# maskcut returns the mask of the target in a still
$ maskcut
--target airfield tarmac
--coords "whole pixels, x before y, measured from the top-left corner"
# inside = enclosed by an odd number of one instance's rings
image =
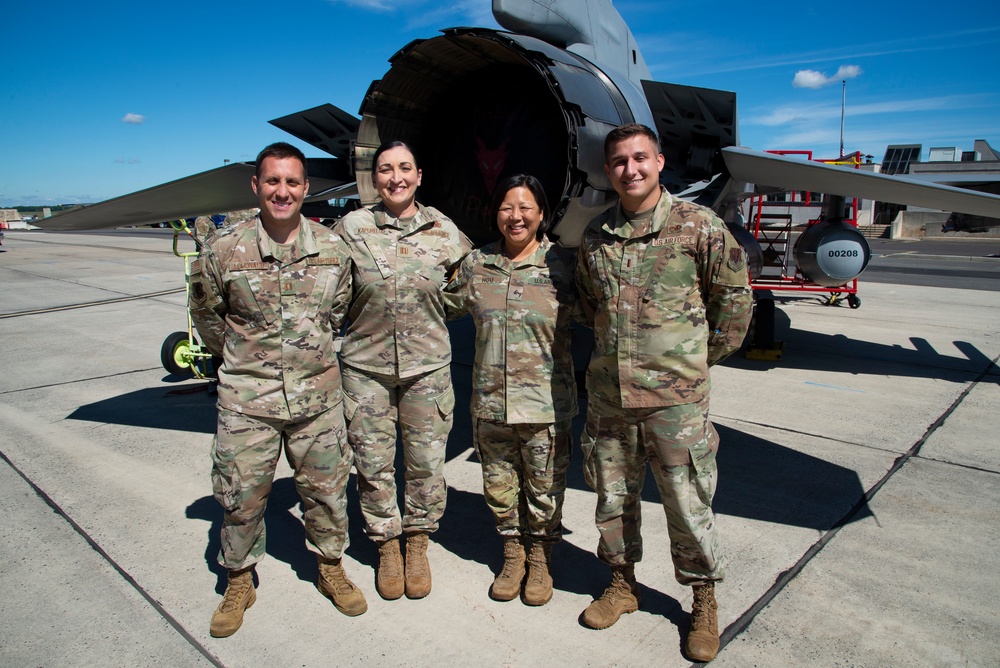
[[[483,500],[467,412],[470,344],[464,344],[453,368],[459,400],[448,453],[449,508],[429,550],[435,588],[426,600],[383,601],[374,590],[376,550],[363,534],[356,494],[351,493],[351,544],[345,556],[347,571],[369,600],[369,612],[355,619],[342,616],[315,591],[316,563],[307,551],[289,468],[282,462],[267,512],[269,553],[259,567],[258,600],[235,637],[212,639],[207,624],[224,588],[224,572],[215,564],[221,511],[211,495],[209,449],[214,428],[214,401],[201,382],[168,376],[158,363],[162,339],[185,326],[182,262],[170,253],[170,236],[156,229],[83,234],[8,232],[0,251],[0,583],[0,666],[173,666],[488,665],[681,666],[691,591],[674,582],[664,521],[652,480],[647,480],[644,504],[645,559],[636,568],[643,595],[642,608],[603,632],[584,628],[577,617],[606,584],[609,571],[595,558],[594,495],[583,481],[576,449],[565,504],[566,539],[553,551],[554,598],[543,608],[491,601],[486,593],[501,560],[501,547]],[[727,581],[718,587],[724,646],[714,666],[1000,666],[1000,530],[1000,422],[1000,302],[996,291],[861,281],[862,308],[830,307],[813,295],[780,298],[776,332],[785,350],[780,362],[756,362],[737,355],[713,371],[712,413],[722,438],[716,511],[728,557]],[[1000,259],[978,258],[976,270],[996,272]]]

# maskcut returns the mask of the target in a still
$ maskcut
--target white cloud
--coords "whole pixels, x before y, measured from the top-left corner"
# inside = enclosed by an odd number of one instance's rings
[[[836,80],[840,80],[853,78],[857,78],[862,72],[860,66],[854,65],[843,65],[838,68],[837,73],[832,78]]]
[[[833,83],[850,78],[857,78],[861,73],[861,67],[854,65],[844,65],[839,67],[837,71],[833,76],[829,77],[818,71],[809,69],[797,71],[792,83],[793,87],[800,88],[818,89]]]
[[[793,86],[799,88],[806,88],[817,89],[822,87],[828,83],[828,78],[820,72],[813,70],[801,70],[796,73],[792,83]]]
[[[144,115],[129,112],[122,118],[120,120],[125,123],[138,125],[144,123],[145,119]]]

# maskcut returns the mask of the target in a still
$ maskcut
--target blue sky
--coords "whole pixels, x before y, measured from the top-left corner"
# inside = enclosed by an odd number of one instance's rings
[[[118,196],[222,165],[224,160],[249,161],[268,142],[291,139],[266,121],[328,102],[355,114],[370,83],[388,71],[388,58],[412,39],[434,37],[441,28],[468,25],[495,27],[488,0],[290,0],[266,3],[258,0],[175,0],[162,3],[110,2],[14,2],[3,8],[6,41],[0,75],[0,206],[92,202]],[[631,28],[655,80],[736,91],[742,145],[757,149],[809,149],[818,157],[835,157],[840,147],[841,80],[846,78],[845,150],[872,153],[879,162],[888,143],[920,143],[925,148],[954,145],[968,151],[980,137],[1000,147],[1000,4],[992,0],[842,2],[667,2],[663,0],[621,0],[614,3]],[[324,154],[293,140],[311,157]]]

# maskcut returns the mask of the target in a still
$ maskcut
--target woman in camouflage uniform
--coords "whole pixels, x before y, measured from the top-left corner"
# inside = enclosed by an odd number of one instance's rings
[[[431,591],[431,574],[426,555],[428,534],[436,530],[445,507],[447,489],[443,475],[447,439],[451,428],[454,397],[450,373],[451,350],[441,292],[447,277],[471,248],[471,243],[443,213],[415,202],[422,174],[410,147],[399,141],[384,144],[374,153],[372,179],[382,201],[348,214],[333,229],[348,244],[353,262],[353,293],[348,314],[349,322],[341,352],[345,413],[349,440],[354,454],[361,504],[369,536],[379,545],[380,559],[375,586],[382,598],[422,598]],[[394,464],[398,424],[401,433],[405,467],[404,509],[401,514],[397,501]],[[398,538],[406,535],[405,570]]]
[[[578,302],[574,279],[575,254],[552,243],[545,234],[550,224],[550,212],[542,185],[533,176],[519,175],[507,179],[496,189],[490,210],[503,238],[469,254],[447,289],[450,318],[471,312],[477,328],[472,404],[476,446],[483,468],[485,498],[496,519],[499,534],[504,538],[504,565],[489,591],[493,599],[507,601],[517,597],[524,582],[524,603],[542,606],[552,598],[552,581],[549,571],[551,546],[561,538],[561,516],[570,452],[571,418],[577,414],[577,394],[570,351],[571,323],[578,314]],[[532,540],[526,568],[525,540]]]

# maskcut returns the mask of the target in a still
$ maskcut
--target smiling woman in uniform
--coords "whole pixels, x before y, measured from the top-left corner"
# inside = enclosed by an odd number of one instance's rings
[[[431,591],[431,572],[426,555],[429,533],[436,530],[445,508],[447,488],[443,477],[446,443],[451,428],[454,399],[450,372],[451,352],[441,291],[448,277],[472,245],[444,213],[415,201],[422,176],[412,149],[400,140],[381,145],[373,157],[373,183],[382,201],[346,215],[333,230],[349,244],[353,262],[353,292],[341,354],[348,438],[354,453],[361,503],[369,537],[379,545],[380,558],[376,581],[377,590],[384,599],[422,598]],[[397,500],[394,463],[398,426],[401,433],[405,467],[404,507],[401,513]],[[405,569],[399,537],[405,535]]]
[[[551,215],[543,188],[534,176],[518,175],[507,179],[495,190],[491,212],[503,238],[468,255],[447,290],[449,318],[471,312],[477,330],[472,403],[476,447],[483,467],[484,495],[504,542],[504,566],[489,589],[493,599],[505,601],[517,598],[524,583],[523,601],[529,605],[543,605],[552,598],[552,579],[550,573],[551,548],[561,537],[561,516],[570,452],[570,420],[577,414],[576,389],[570,346],[570,323],[580,316],[574,278],[575,254],[554,244],[546,237]],[[531,542],[526,568],[526,540]]]

